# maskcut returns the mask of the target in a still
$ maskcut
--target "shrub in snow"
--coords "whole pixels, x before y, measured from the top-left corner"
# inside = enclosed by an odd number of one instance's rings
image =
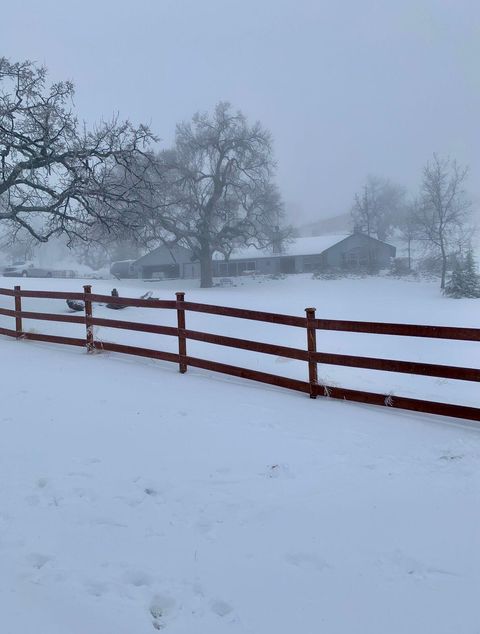
[[[444,294],[449,297],[456,298],[480,298],[480,276],[477,271],[473,253],[470,249],[462,260],[458,260],[444,289]]]
[[[339,279],[347,276],[345,271],[337,268],[330,268],[326,269],[320,270],[315,270],[312,275],[312,279],[327,279],[325,280],[334,279]]]
[[[393,258],[389,270],[389,274],[393,276],[402,276],[416,274],[410,267],[408,258],[400,257],[398,258]]]

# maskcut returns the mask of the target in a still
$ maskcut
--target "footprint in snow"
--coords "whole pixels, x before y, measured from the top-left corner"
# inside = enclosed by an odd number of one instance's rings
[[[48,479],[44,477],[37,479],[37,487],[41,489],[43,489],[47,487],[48,483]]]
[[[152,624],[155,630],[160,630],[165,628],[168,620],[172,615],[174,611],[176,603],[172,596],[157,594],[153,598],[150,604],[149,611],[152,618]]]
[[[94,581],[86,584],[86,589],[89,594],[95,597],[101,597],[105,595],[109,590],[109,585],[103,582]]]
[[[290,479],[294,477],[290,470],[288,466],[283,464],[273,464],[269,465],[266,473],[267,477],[272,479],[285,478]]]
[[[129,570],[123,575],[123,579],[126,584],[132,585],[136,587],[147,587],[151,585],[153,581],[152,577],[148,573],[138,570]]]
[[[390,578],[392,572],[395,577],[407,575],[418,581],[424,581],[433,577],[455,577],[460,576],[456,572],[442,568],[426,564],[407,555],[400,550],[397,550],[385,557],[379,562],[381,566],[386,568]]]
[[[37,553],[32,553],[27,556],[27,560],[30,565],[34,568],[38,570],[42,569],[46,564],[52,561],[52,557],[45,555]]]
[[[444,452],[444,454],[440,456],[439,460],[450,461],[454,461],[463,459],[464,456],[460,454],[453,454],[452,452],[446,451],[448,452]]]
[[[217,600],[212,601],[210,605],[212,611],[218,616],[223,618],[223,617],[227,616],[233,612],[233,607],[228,603],[222,600]]]
[[[156,497],[160,495],[159,491],[158,491],[154,488],[150,487],[146,487],[144,490],[145,494],[152,497]]]

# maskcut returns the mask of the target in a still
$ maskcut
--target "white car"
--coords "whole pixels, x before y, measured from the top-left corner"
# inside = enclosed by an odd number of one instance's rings
[[[12,265],[5,267],[3,271],[3,276],[8,277],[52,277],[53,271],[49,269],[37,267],[33,262],[25,261],[17,262]]]

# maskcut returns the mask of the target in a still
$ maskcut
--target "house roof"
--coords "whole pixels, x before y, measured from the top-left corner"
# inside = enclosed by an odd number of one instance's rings
[[[252,260],[262,258],[270,258],[290,256],[301,256],[318,255],[349,238],[358,234],[332,234],[328,235],[296,238],[285,244],[281,253],[273,253],[271,248],[258,249],[252,246],[234,250],[231,254],[229,260]],[[162,245],[135,261],[135,266],[142,266],[150,264],[165,264],[192,261],[192,255],[190,250],[180,245]],[[216,252],[213,257],[216,262],[225,260],[223,254]],[[375,238],[362,234],[365,239],[377,242],[381,242]],[[382,242],[391,248],[396,248],[386,243]]]
[[[337,235],[329,235],[297,238],[285,245],[281,253],[272,253],[271,249],[258,249],[254,247],[249,247],[233,251],[229,259],[253,259],[265,257],[292,256],[314,255],[319,254],[349,237],[350,234],[339,234]],[[215,260],[224,260],[221,254],[215,254]]]
[[[191,251],[180,245],[174,244],[172,245],[161,245],[150,252],[139,258],[135,262],[135,266],[143,266],[151,264],[176,264],[179,260],[184,261],[191,261]]]

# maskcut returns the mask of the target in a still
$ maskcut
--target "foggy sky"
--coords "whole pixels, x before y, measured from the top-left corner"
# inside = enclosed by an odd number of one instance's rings
[[[258,119],[273,133],[278,164],[278,181],[292,217],[296,213],[298,221],[327,217],[349,210],[354,194],[369,173],[384,176],[413,189],[419,186],[421,167],[434,151],[452,156],[471,167],[469,190],[480,200],[480,2],[474,0],[168,0],[18,0],[0,3],[0,53],[14,61],[32,59],[48,66],[51,80],[72,79],[76,86],[76,108],[80,117],[92,122],[115,112],[136,122],[148,122],[167,146],[172,141],[176,122],[190,117],[195,111],[210,109],[220,100],[228,100],[252,119]]]

